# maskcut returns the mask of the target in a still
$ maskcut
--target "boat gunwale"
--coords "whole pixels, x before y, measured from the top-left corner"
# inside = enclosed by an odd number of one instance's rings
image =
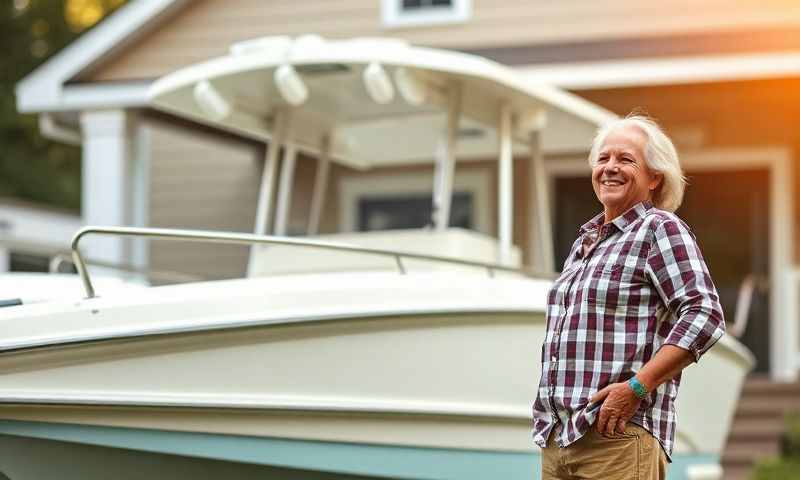
[[[544,315],[544,310],[525,308],[513,308],[499,309],[495,307],[479,308],[425,308],[401,310],[390,310],[311,315],[303,317],[261,320],[239,320],[226,323],[218,321],[212,324],[153,329],[144,329],[131,333],[96,335],[85,335],[80,337],[30,342],[20,342],[16,345],[0,345],[0,358],[12,354],[53,348],[72,347],[97,343],[118,342],[186,334],[198,334],[231,330],[252,329],[271,326],[280,326],[348,320],[352,319],[357,320],[420,316],[435,316],[482,314],[517,315],[526,313]]]

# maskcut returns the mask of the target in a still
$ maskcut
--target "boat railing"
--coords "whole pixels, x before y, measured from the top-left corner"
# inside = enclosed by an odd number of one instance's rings
[[[736,307],[734,314],[733,323],[729,330],[730,334],[737,338],[741,338],[746,330],[752,307],[754,295],[758,292],[764,293],[769,287],[768,279],[762,275],[750,273],[741,282],[738,292]]]
[[[145,268],[141,268],[130,264],[123,264],[95,259],[89,258],[84,258],[85,264],[128,273],[157,280],[168,282],[187,282],[207,280],[207,278],[198,275],[168,270],[157,270]],[[52,256],[49,263],[49,273],[62,273],[64,270],[64,265],[74,266],[75,262],[70,253],[59,253]]]
[[[381,256],[392,258],[400,275],[408,273],[403,260],[419,260],[484,269],[491,278],[498,272],[510,272],[534,277],[549,278],[552,274],[499,264],[417,253],[363,247],[316,240],[240,233],[193,230],[131,227],[101,227],[89,226],[83,228],[76,233],[71,244],[73,261],[83,284],[87,299],[96,296],[85,261],[79,250],[79,241],[87,235],[100,235],[138,237],[166,240],[211,243],[247,245],[279,245],[321,249]]]

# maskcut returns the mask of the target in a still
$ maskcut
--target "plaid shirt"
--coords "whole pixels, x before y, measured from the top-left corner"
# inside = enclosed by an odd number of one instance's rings
[[[556,441],[562,448],[580,439],[597,419],[599,408],[586,409],[591,395],[609,384],[628,380],[666,343],[691,351],[697,361],[725,332],[724,320],[717,293],[694,237],[686,224],[673,214],[656,208],[649,202],[641,202],[605,226],[603,212],[583,225],[559,276],[548,295],[546,338],[542,347],[542,374],[533,411],[533,440],[543,449],[552,429],[560,423],[561,430]],[[659,387],[644,400],[631,420],[653,434],[671,459],[676,427],[675,401],[680,381],[680,375]]]

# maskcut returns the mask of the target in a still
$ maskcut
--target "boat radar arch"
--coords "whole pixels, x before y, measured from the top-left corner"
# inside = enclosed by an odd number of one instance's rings
[[[514,265],[512,185],[514,155],[530,156],[533,181],[531,190],[536,220],[530,247],[537,257],[530,265],[539,271],[553,271],[552,249],[551,240],[549,197],[544,176],[543,153],[585,151],[597,127],[616,118],[614,114],[565,91],[525,79],[511,69],[487,59],[458,52],[413,46],[402,40],[377,38],[328,40],[313,34],[292,38],[285,36],[262,38],[234,44],[227,55],[178,70],[154,82],[148,96],[154,108],[219,129],[268,142],[254,233],[286,235],[291,183],[297,152],[319,158],[319,180],[315,184],[309,233],[317,232],[329,161],[358,169],[434,162],[433,217],[434,230],[442,234],[448,227],[456,158],[460,160],[498,158],[498,233],[497,262],[506,265]],[[281,148],[283,156],[276,206],[272,206]]]
[[[284,36],[261,38],[233,45],[228,55],[180,69],[155,81],[149,92],[150,103],[157,109],[267,142],[275,135],[279,115],[291,110],[292,124],[299,125],[285,141],[295,144],[301,152],[318,155],[326,138],[332,138],[331,159],[355,168],[430,162],[441,137],[453,89],[460,90],[460,131],[478,132],[461,139],[455,153],[461,158],[485,158],[497,155],[497,129],[502,104],[509,104],[514,121],[513,140],[514,153],[527,154],[530,132],[542,130],[542,146],[545,152],[585,150],[586,141],[599,125],[617,118],[614,114],[572,94],[544,84],[533,83],[509,68],[484,58],[459,52],[412,46],[398,39],[362,38],[329,41],[313,34],[292,38]],[[207,102],[194,93],[198,85],[207,95]],[[402,148],[385,148],[389,145],[402,145]]]

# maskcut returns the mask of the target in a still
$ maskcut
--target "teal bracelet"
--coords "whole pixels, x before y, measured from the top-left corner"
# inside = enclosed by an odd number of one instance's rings
[[[637,398],[642,399],[646,398],[649,394],[649,393],[645,386],[634,376],[628,382],[629,385],[637,397]]]

